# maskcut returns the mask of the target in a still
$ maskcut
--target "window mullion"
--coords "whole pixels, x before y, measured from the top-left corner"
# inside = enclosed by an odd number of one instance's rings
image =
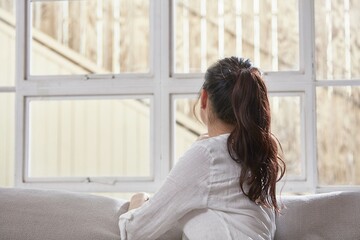
[[[307,82],[305,90],[304,106],[305,116],[305,122],[303,123],[305,127],[305,149],[307,180],[308,191],[314,192],[317,185],[317,175],[316,130],[316,110],[315,75],[315,60],[314,56],[315,50],[314,17],[314,7],[313,0],[299,1],[300,45],[300,69],[304,71],[304,82]]]
[[[17,0],[16,5],[16,63],[15,67],[16,75],[16,98],[15,137],[15,174],[15,186],[19,185],[23,183],[23,173],[24,163],[23,158],[25,154],[25,140],[24,136],[25,122],[24,116],[25,118],[25,99],[21,91],[22,87],[27,75],[26,68],[27,70],[27,57],[28,45],[26,40],[28,32],[27,24],[28,20],[29,8],[28,1]]]
[[[155,54],[158,58],[160,78],[159,99],[160,100],[159,105],[161,114],[157,116],[156,122],[160,133],[160,146],[159,151],[160,151],[159,177],[160,183],[164,180],[170,170],[171,153],[170,152],[172,142],[171,141],[172,137],[171,132],[171,125],[172,107],[170,101],[170,96],[169,85],[173,59],[172,46],[172,23],[173,21],[171,11],[172,1],[154,0],[160,10],[160,17],[157,22],[160,30],[158,33],[159,41],[155,42],[159,43],[156,47],[157,52]]]

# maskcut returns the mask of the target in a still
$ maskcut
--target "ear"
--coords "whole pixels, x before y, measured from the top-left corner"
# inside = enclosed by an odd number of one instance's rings
[[[207,106],[208,94],[206,90],[204,89],[202,89],[201,92],[200,101],[201,99],[201,109],[205,109]]]

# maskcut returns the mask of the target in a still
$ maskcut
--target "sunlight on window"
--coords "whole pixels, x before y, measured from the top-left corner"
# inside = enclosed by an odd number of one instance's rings
[[[32,2],[31,71],[31,75],[54,75],[96,73],[100,74],[111,73],[140,73],[149,72],[150,68],[149,57],[150,48],[149,27],[149,0],[135,0],[117,1],[109,0],[99,1],[95,0],[79,1],[48,1]]]
[[[360,1],[341,0],[324,0],[320,1],[314,1],[315,7],[315,18],[316,70],[317,79],[334,80],[360,78],[360,44],[360,34],[358,34],[358,24],[360,20]]]
[[[237,55],[252,59],[255,65],[260,67],[263,71],[280,71],[299,70],[299,27],[298,4],[297,0],[282,1],[266,0],[220,0],[216,1],[194,0],[176,0],[174,4],[174,48],[175,54],[174,69],[176,73],[184,73],[205,72],[208,65],[223,57]]]
[[[318,167],[319,183],[322,185],[351,185],[360,184],[360,94],[360,87],[317,87],[317,141]]]
[[[150,99],[79,99],[73,100],[69,99],[55,100],[47,99],[45,100],[30,100],[29,115],[29,177],[83,177],[87,176],[100,177],[125,176],[151,176],[150,151]]]
[[[203,134],[207,132],[205,125],[200,122],[199,105],[198,103],[195,111],[199,120],[194,116],[193,108],[197,101],[196,96],[187,98],[179,97],[174,98],[174,107],[175,113],[174,132],[173,155],[174,163],[188,150],[192,143],[196,141],[199,135]]]
[[[14,162],[15,144],[14,146],[15,138],[15,93],[0,93],[0,155],[0,186],[14,186]]]
[[[6,0],[0,0],[0,44],[1,48],[0,61],[0,87],[4,86],[8,87],[9,86],[15,86],[15,27],[14,2]]]
[[[301,98],[298,96],[271,96],[270,98],[272,119],[271,128],[272,128],[272,132],[278,139],[283,149],[283,154],[284,160],[286,164],[286,175],[288,179],[301,177],[304,173],[305,169],[302,168],[302,164],[305,160],[302,146],[301,131],[303,130],[301,124],[302,120],[301,117]]]

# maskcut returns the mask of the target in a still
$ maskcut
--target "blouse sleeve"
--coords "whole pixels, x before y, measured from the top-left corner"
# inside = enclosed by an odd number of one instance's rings
[[[209,191],[210,157],[207,149],[195,143],[179,160],[167,177],[163,185],[155,195],[141,207],[130,211],[120,216],[119,224],[121,240],[142,239],[156,239],[176,225],[179,219],[192,210],[206,208]]]

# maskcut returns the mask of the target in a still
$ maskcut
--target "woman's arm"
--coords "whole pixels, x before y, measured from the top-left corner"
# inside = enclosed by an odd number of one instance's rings
[[[120,216],[119,226],[122,240],[129,239],[155,239],[175,226],[178,220],[187,213],[195,209],[207,208],[207,199],[209,191],[209,176],[210,156],[205,148],[195,143],[183,156],[169,174],[160,190],[148,201],[141,207],[130,211]]]

